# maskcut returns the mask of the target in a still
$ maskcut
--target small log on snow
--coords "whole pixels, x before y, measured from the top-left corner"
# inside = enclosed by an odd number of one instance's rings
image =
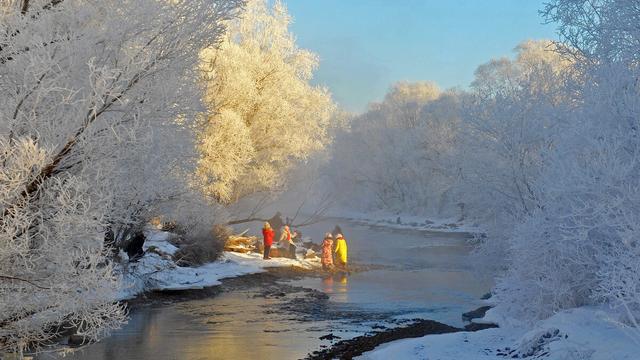
[[[256,244],[257,242],[257,238],[252,236],[245,236],[231,235],[227,240],[224,247],[225,251],[244,253],[257,250]]]

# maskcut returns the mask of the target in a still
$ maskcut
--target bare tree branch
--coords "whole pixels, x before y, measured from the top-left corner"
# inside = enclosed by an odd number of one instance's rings
[[[0,279],[2,279],[12,281],[18,281],[25,282],[40,289],[48,290],[51,288],[41,286],[35,283],[30,280],[18,277],[8,276],[4,275],[0,275]]]

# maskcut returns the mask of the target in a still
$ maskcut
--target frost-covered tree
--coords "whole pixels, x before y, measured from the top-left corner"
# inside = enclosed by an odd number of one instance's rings
[[[515,59],[496,59],[478,67],[470,96],[463,105],[460,152],[458,156],[463,179],[459,183],[459,191],[469,214],[484,224],[490,235],[482,250],[492,257],[503,258],[508,251],[508,239],[514,226],[526,216],[541,206],[539,199],[541,190],[536,183],[546,165],[545,155],[554,145],[566,121],[565,115],[572,109],[570,94],[567,90],[576,78],[572,63],[553,50],[558,46],[548,41],[527,41],[517,47]]]
[[[396,84],[380,104],[373,104],[369,111],[353,120],[350,131],[337,139],[335,149],[335,180],[348,196],[343,199],[361,204],[364,210],[379,209],[431,216],[460,218],[470,215],[476,219],[495,223],[516,221],[536,206],[536,190],[531,186],[543,165],[541,153],[553,143],[552,135],[557,132],[562,112],[567,110],[568,97],[565,84],[574,80],[571,63],[552,50],[557,46],[548,41],[527,41],[517,47],[515,59],[497,59],[479,67],[470,92],[452,91],[441,93],[433,83]]]
[[[640,265],[638,245],[640,169],[638,136],[640,109],[638,58],[640,33],[636,25],[640,15],[640,10],[626,1],[606,1],[556,0],[547,5],[545,12],[548,19],[557,22],[563,39],[570,47],[563,53],[573,56],[584,77],[583,85],[579,90],[574,111],[565,115],[568,127],[547,157],[548,165],[537,186],[543,189],[540,200],[541,206],[518,226],[511,246],[512,250],[509,272],[498,285],[502,308],[511,314],[526,319],[545,317],[561,309],[588,304],[607,304],[620,309],[628,315],[625,321],[637,335],[640,300],[638,269]]]
[[[337,135],[332,151],[332,160],[326,170],[330,175],[330,187],[339,192],[342,205],[353,210],[363,211],[382,210],[388,212],[406,212],[425,215],[442,215],[453,201],[450,197],[452,182],[447,172],[443,171],[442,162],[455,147],[461,93],[453,91],[443,92],[432,82],[406,83],[402,82],[392,86],[382,102],[372,104],[367,112],[352,119],[349,128]]]
[[[202,189],[222,203],[233,203],[245,196],[253,193],[282,187],[286,182],[286,172],[295,164],[306,159],[312,153],[323,148],[330,141],[327,131],[330,126],[334,105],[326,89],[309,84],[318,62],[317,55],[297,47],[294,36],[288,30],[291,19],[282,3],[278,0],[271,6],[266,0],[253,0],[248,2],[242,16],[228,24],[229,30],[219,47],[206,50],[202,55],[205,74],[206,100],[210,110],[201,127],[199,150],[201,155],[197,171],[198,179],[206,183]]]
[[[433,82],[415,82],[411,83],[405,82],[400,82],[393,85],[390,90],[386,95],[382,103],[378,104],[372,104],[372,109],[378,109],[385,113],[383,117],[387,125],[392,127],[413,128],[417,127],[419,124],[420,113],[422,106],[436,99],[440,96],[441,92],[440,88]]]
[[[118,326],[123,320],[123,309],[113,303],[118,288],[111,266],[106,260],[103,246],[105,215],[101,207],[107,205],[109,199],[105,194],[95,193],[88,182],[81,177],[69,173],[57,174],[38,185],[34,193],[28,193],[29,185],[39,180],[40,172],[51,161],[53,150],[40,148],[35,140],[27,138],[0,141],[0,160],[3,165],[0,175],[0,198],[3,214],[0,223],[0,304],[2,311],[0,318],[0,351],[21,351],[28,346],[49,340],[60,330],[57,326],[76,327],[86,334],[95,338],[105,330]]]
[[[543,165],[542,152],[553,144],[553,135],[559,132],[565,101],[564,86],[571,64],[554,51],[555,45],[548,41],[527,41],[516,47],[516,58],[512,60],[505,58],[494,60],[477,68],[476,77],[472,84],[472,95],[464,106],[464,122],[465,170],[470,187],[481,187],[484,197],[502,199],[502,205],[494,206],[518,217],[536,208],[536,191],[531,185]],[[487,198],[478,200],[485,203]]]
[[[117,286],[104,242],[107,230],[131,225],[145,209],[172,194],[186,183],[176,165],[190,162],[175,149],[189,148],[189,129],[199,108],[199,54],[202,49],[215,45],[224,29],[223,21],[229,19],[240,2],[235,0],[155,1],[22,0],[0,2],[0,200],[0,351],[21,351],[28,346],[35,346],[54,337],[67,326],[75,327],[82,333],[94,338],[123,321],[122,309],[114,302]]]

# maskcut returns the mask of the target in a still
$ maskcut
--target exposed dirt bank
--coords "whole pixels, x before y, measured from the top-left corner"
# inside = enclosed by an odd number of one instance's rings
[[[356,337],[352,339],[340,341],[329,348],[324,350],[316,351],[308,355],[307,360],[337,359],[351,359],[373,349],[381,344],[405,338],[414,338],[434,334],[441,334],[462,331],[462,329],[454,327],[431,320],[426,320],[416,319],[414,323],[406,326],[402,326],[378,332],[374,334]]]
[[[387,329],[380,327],[381,330],[374,333],[356,337],[352,339],[340,341],[332,345],[331,347],[308,354],[307,360],[338,359],[351,359],[375,348],[385,343],[406,338],[415,338],[430,335],[464,331],[477,331],[497,327],[497,325],[491,324],[468,323],[464,328],[456,328],[433,320],[415,319],[411,324]],[[461,315],[464,321],[469,321],[475,318],[482,318],[490,306],[484,306]],[[337,338],[332,333],[325,337],[331,340]]]

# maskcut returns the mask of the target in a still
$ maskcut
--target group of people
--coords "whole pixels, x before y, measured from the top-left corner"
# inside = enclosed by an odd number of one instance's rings
[[[335,242],[332,233],[326,232],[322,245],[322,252],[321,261],[323,270],[328,271],[334,268],[347,271],[347,262],[348,250],[347,243],[344,237],[340,232],[335,235]]]
[[[299,234],[296,232],[292,233],[289,226],[285,225],[282,229],[281,235],[279,240],[280,246],[289,258],[296,259],[296,246],[292,240]],[[275,232],[272,228],[269,222],[265,222],[262,230],[263,236],[263,243],[264,247],[263,258],[266,260],[271,259],[270,254],[271,247],[273,246],[274,236],[275,238]]]
[[[321,259],[322,267],[326,272],[335,268],[341,270],[347,270],[347,265],[348,249],[346,241],[339,226],[336,226],[335,232],[335,241],[333,233],[328,232],[325,234],[322,245],[322,254]],[[281,235],[279,241],[279,248],[284,251],[284,255],[292,259],[296,259],[296,246],[293,241],[298,235],[297,231],[292,233],[289,226],[285,225],[282,229]],[[263,258],[267,260],[271,259],[270,252],[274,242],[275,232],[272,228],[270,222],[265,222],[262,230],[264,247]]]

